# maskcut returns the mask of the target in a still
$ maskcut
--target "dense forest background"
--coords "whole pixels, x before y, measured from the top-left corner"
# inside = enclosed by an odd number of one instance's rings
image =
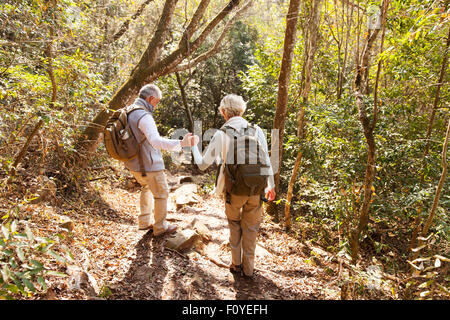
[[[282,130],[282,157],[276,201],[267,214],[302,241],[314,241],[333,254],[357,261],[380,260],[386,273],[405,276],[398,298],[449,299],[450,183],[446,176],[450,91],[448,65],[450,34],[450,9],[448,0],[369,1],[327,0],[200,1],[124,0],[73,1],[69,0],[5,0],[0,3],[0,187],[2,236],[0,240],[0,296],[28,297],[33,292],[45,289],[47,277],[64,275],[44,265],[42,255],[58,261],[70,250],[57,236],[31,240],[39,227],[26,225],[27,205],[50,194],[73,201],[95,177],[95,170],[112,163],[99,139],[92,139],[89,132],[100,112],[124,106],[138,94],[134,88],[114,106],[125,83],[145,83],[149,78],[161,88],[163,96],[155,117],[161,134],[169,137],[176,128],[193,129],[194,121],[202,121],[202,131],[221,126],[224,121],[218,112],[220,101],[227,92],[242,95],[248,104],[244,117],[270,132],[273,127]],[[287,67],[285,59],[288,24],[291,18],[296,21],[288,82],[282,83],[280,74]],[[277,121],[283,84],[288,92],[283,122]],[[152,43],[158,48],[149,67],[142,64]],[[151,69],[157,77],[133,78]],[[157,65],[165,59],[170,67],[158,73]],[[296,14],[287,14],[295,1],[299,7]],[[170,56],[178,50],[181,55],[172,61]],[[374,165],[368,163],[372,147]],[[218,18],[224,7],[232,9]],[[216,171],[210,170],[211,184]],[[187,47],[183,41],[192,37]]]

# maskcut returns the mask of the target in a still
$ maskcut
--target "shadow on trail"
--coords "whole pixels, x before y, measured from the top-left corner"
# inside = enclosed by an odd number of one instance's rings
[[[315,299],[315,297],[308,296],[283,287],[279,285],[274,281],[255,270],[255,275],[251,278],[247,278],[240,275],[233,274],[234,281],[233,286],[236,293],[236,300],[300,300]]]
[[[111,285],[112,294],[108,299],[167,300],[196,300],[207,299],[211,300],[222,299],[251,300],[266,299],[270,300],[283,299],[291,299],[298,300],[316,298],[285,288],[258,270],[252,279],[230,274],[229,270],[224,268],[217,269],[193,260],[184,258],[170,251],[164,249],[165,240],[166,236],[155,238],[150,230],[136,244],[136,257],[132,262],[125,276],[117,283]],[[231,294],[226,298],[219,291],[227,291]]]
[[[136,257],[132,262],[126,274],[120,282],[112,284],[111,287],[113,294],[108,298],[113,300],[120,299],[157,300],[198,299],[221,299],[212,283],[217,283],[217,279],[211,274],[201,269],[199,265],[195,262],[180,256],[164,248],[165,242],[168,236],[154,237],[152,231],[148,231],[136,244]]]
[[[62,196],[63,201],[55,207],[57,210],[62,211],[70,217],[71,216],[75,218],[79,217],[80,213],[86,214],[99,220],[105,220],[121,224],[134,226],[136,222],[134,217],[125,215],[119,211],[111,207],[111,206],[102,196],[98,191],[92,188],[92,186],[86,186],[86,192],[82,194],[76,194],[70,195],[70,198]],[[80,201],[82,201],[81,205],[76,206],[76,204],[80,204]]]

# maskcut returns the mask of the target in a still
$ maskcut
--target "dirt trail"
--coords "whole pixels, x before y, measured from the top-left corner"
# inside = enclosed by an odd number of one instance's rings
[[[336,283],[338,276],[338,268],[335,262],[330,262],[330,256],[318,248],[302,243],[265,217],[260,229],[255,265],[256,271],[252,280],[233,275],[224,266],[230,263],[230,250],[228,244],[228,228],[223,201],[217,197],[201,193],[201,202],[176,210],[172,197],[169,207],[168,219],[170,223],[177,225],[179,229],[187,228],[194,217],[209,229],[210,241],[204,244],[201,254],[193,250],[181,254],[165,247],[169,236],[153,237],[152,231],[139,231],[137,227],[137,216],[139,208],[139,186],[128,180],[115,182],[95,181],[92,186],[97,193],[84,203],[85,212],[64,209],[66,214],[74,221],[75,226],[71,248],[77,264],[89,274],[98,294],[88,293],[82,290],[71,290],[65,285],[56,285],[51,293],[55,298],[74,299],[97,299],[100,291],[100,298],[113,299],[304,299],[340,299],[340,290]],[[169,182],[178,178],[168,173]]]

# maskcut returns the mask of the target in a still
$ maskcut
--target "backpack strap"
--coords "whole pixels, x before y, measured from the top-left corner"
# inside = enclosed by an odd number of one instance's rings
[[[258,126],[254,124],[250,124],[249,122],[248,128],[252,128],[254,131],[254,138],[256,139],[257,143],[257,163],[261,163],[260,150],[259,148],[261,147],[259,140],[258,133]]]
[[[145,136],[142,140],[143,141],[138,142],[138,157],[140,170],[142,177],[146,177],[146,173],[141,150],[142,150],[142,144],[145,142],[146,138]],[[139,125],[142,118],[148,114],[151,114],[145,108],[138,106],[133,105],[133,106],[128,109],[127,110],[127,116],[132,112],[136,110],[141,110],[146,111],[145,113],[138,118],[137,125],[136,125],[139,130]],[[133,131],[131,129],[131,131],[134,135]]]
[[[231,135],[228,133],[226,129],[231,129],[236,133],[237,131],[236,129],[230,126],[224,126],[219,129],[231,138],[233,143],[233,149],[234,149],[234,147],[237,142],[237,135],[235,134]],[[232,181],[233,186],[234,185],[236,180],[235,179],[234,175],[231,172],[229,166],[226,162],[227,155],[225,155],[225,159],[223,159],[223,162],[224,170],[229,177]],[[237,155],[235,151],[236,150],[233,150],[234,155],[234,162],[236,165],[237,161]]]

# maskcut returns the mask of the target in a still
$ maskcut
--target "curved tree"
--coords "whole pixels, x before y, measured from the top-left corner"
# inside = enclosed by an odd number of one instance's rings
[[[200,31],[202,20],[211,0],[202,0],[193,15],[189,24],[184,31],[176,49],[164,57],[161,57],[163,46],[169,34],[170,26],[178,0],[166,0],[155,33],[137,64],[124,84],[118,89],[105,108],[100,111],[79,137],[77,143],[77,148],[82,154],[90,153],[96,150],[100,134],[103,128],[113,111],[126,106],[144,84],[153,82],[160,77],[176,72],[186,70],[195,66],[217,52],[223,39],[235,20],[251,5],[252,0],[245,3],[227,22],[213,46],[207,51],[191,58],[191,55],[195,54],[208,37],[229,14],[239,6],[241,0],[232,0]],[[192,39],[195,33],[200,33],[197,37]],[[189,59],[186,63],[182,62]]]

